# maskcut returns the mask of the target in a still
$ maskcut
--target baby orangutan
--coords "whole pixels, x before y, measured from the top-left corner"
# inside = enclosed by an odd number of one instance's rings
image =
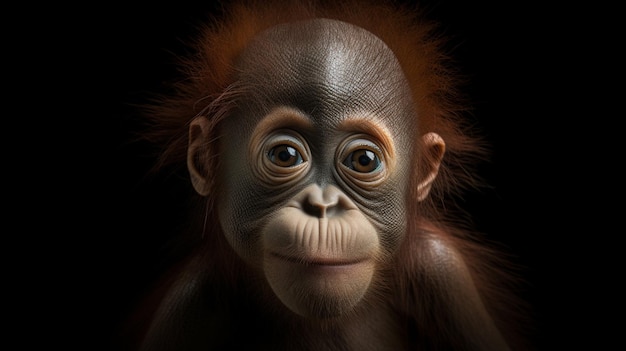
[[[382,2],[344,1],[235,2],[218,21],[206,26],[193,44],[198,54],[181,59],[182,78],[174,95],[164,97],[147,108],[154,129],[145,134],[165,146],[161,165],[186,164],[191,183],[201,201],[197,223],[204,240],[159,291],[158,301],[140,338],[141,350],[220,350],[227,349],[282,350],[518,350],[516,303],[504,288],[510,277],[498,252],[477,241],[459,225],[449,198],[478,182],[468,171],[474,161],[483,157],[483,144],[468,131],[459,111],[465,108],[455,100],[455,75],[450,72],[434,24],[423,19],[420,11]]]

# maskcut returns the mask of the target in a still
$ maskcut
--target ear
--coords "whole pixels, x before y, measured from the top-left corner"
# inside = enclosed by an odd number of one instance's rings
[[[418,197],[418,201],[421,201],[425,199],[429,193],[433,182],[437,176],[441,162],[445,152],[445,142],[438,134],[431,132],[422,136],[423,154],[423,160],[424,164],[420,169],[423,175],[420,178],[417,191]]]
[[[193,187],[200,195],[204,196],[208,195],[211,189],[210,182],[211,176],[208,164],[208,159],[211,155],[209,141],[210,128],[208,120],[204,116],[200,116],[193,119],[190,124],[189,131],[189,140],[187,154],[187,165]]]

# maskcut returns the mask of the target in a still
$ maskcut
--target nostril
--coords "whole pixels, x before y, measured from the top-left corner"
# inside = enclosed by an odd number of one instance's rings
[[[335,216],[341,213],[344,209],[340,206],[338,202],[320,203],[322,202],[312,202],[308,201],[303,204],[302,208],[305,213],[312,216],[320,218],[331,217]]]
[[[330,217],[339,215],[350,207],[350,202],[340,190],[333,186],[328,186],[323,189],[317,185],[312,185],[306,189],[301,193],[301,197],[297,200],[300,204],[302,211],[308,215],[320,218]]]
[[[326,213],[325,212],[326,206],[318,204],[314,204],[310,202],[305,202],[303,205],[303,210],[306,214],[320,218],[325,217]]]

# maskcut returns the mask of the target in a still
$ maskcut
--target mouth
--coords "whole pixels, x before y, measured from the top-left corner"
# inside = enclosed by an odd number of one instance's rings
[[[356,265],[364,262],[368,259],[362,258],[355,259],[347,258],[323,257],[320,256],[318,257],[314,256],[308,257],[297,256],[299,257],[292,256],[288,256],[276,253],[271,253],[270,255],[275,258],[292,263],[298,264],[306,266],[332,267],[336,267]]]
[[[327,252],[314,251],[314,253],[304,252],[285,252],[267,251],[263,265],[264,274],[270,286],[279,299],[293,311],[304,316],[314,316],[318,318],[325,318],[339,315],[345,311],[351,310],[361,299],[367,291],[375,271],[375,265],[373,259],[363,255],[341,256]]]

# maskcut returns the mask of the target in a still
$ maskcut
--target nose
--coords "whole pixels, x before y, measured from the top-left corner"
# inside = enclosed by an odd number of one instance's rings
[[[312,184],[303,190],[299,201],[303,211],[309,215],[321,218],[326,218],[339,215],[354,206],[348,197],[338,188],[333,185],[324,186],[323,188],[316,184]]]

